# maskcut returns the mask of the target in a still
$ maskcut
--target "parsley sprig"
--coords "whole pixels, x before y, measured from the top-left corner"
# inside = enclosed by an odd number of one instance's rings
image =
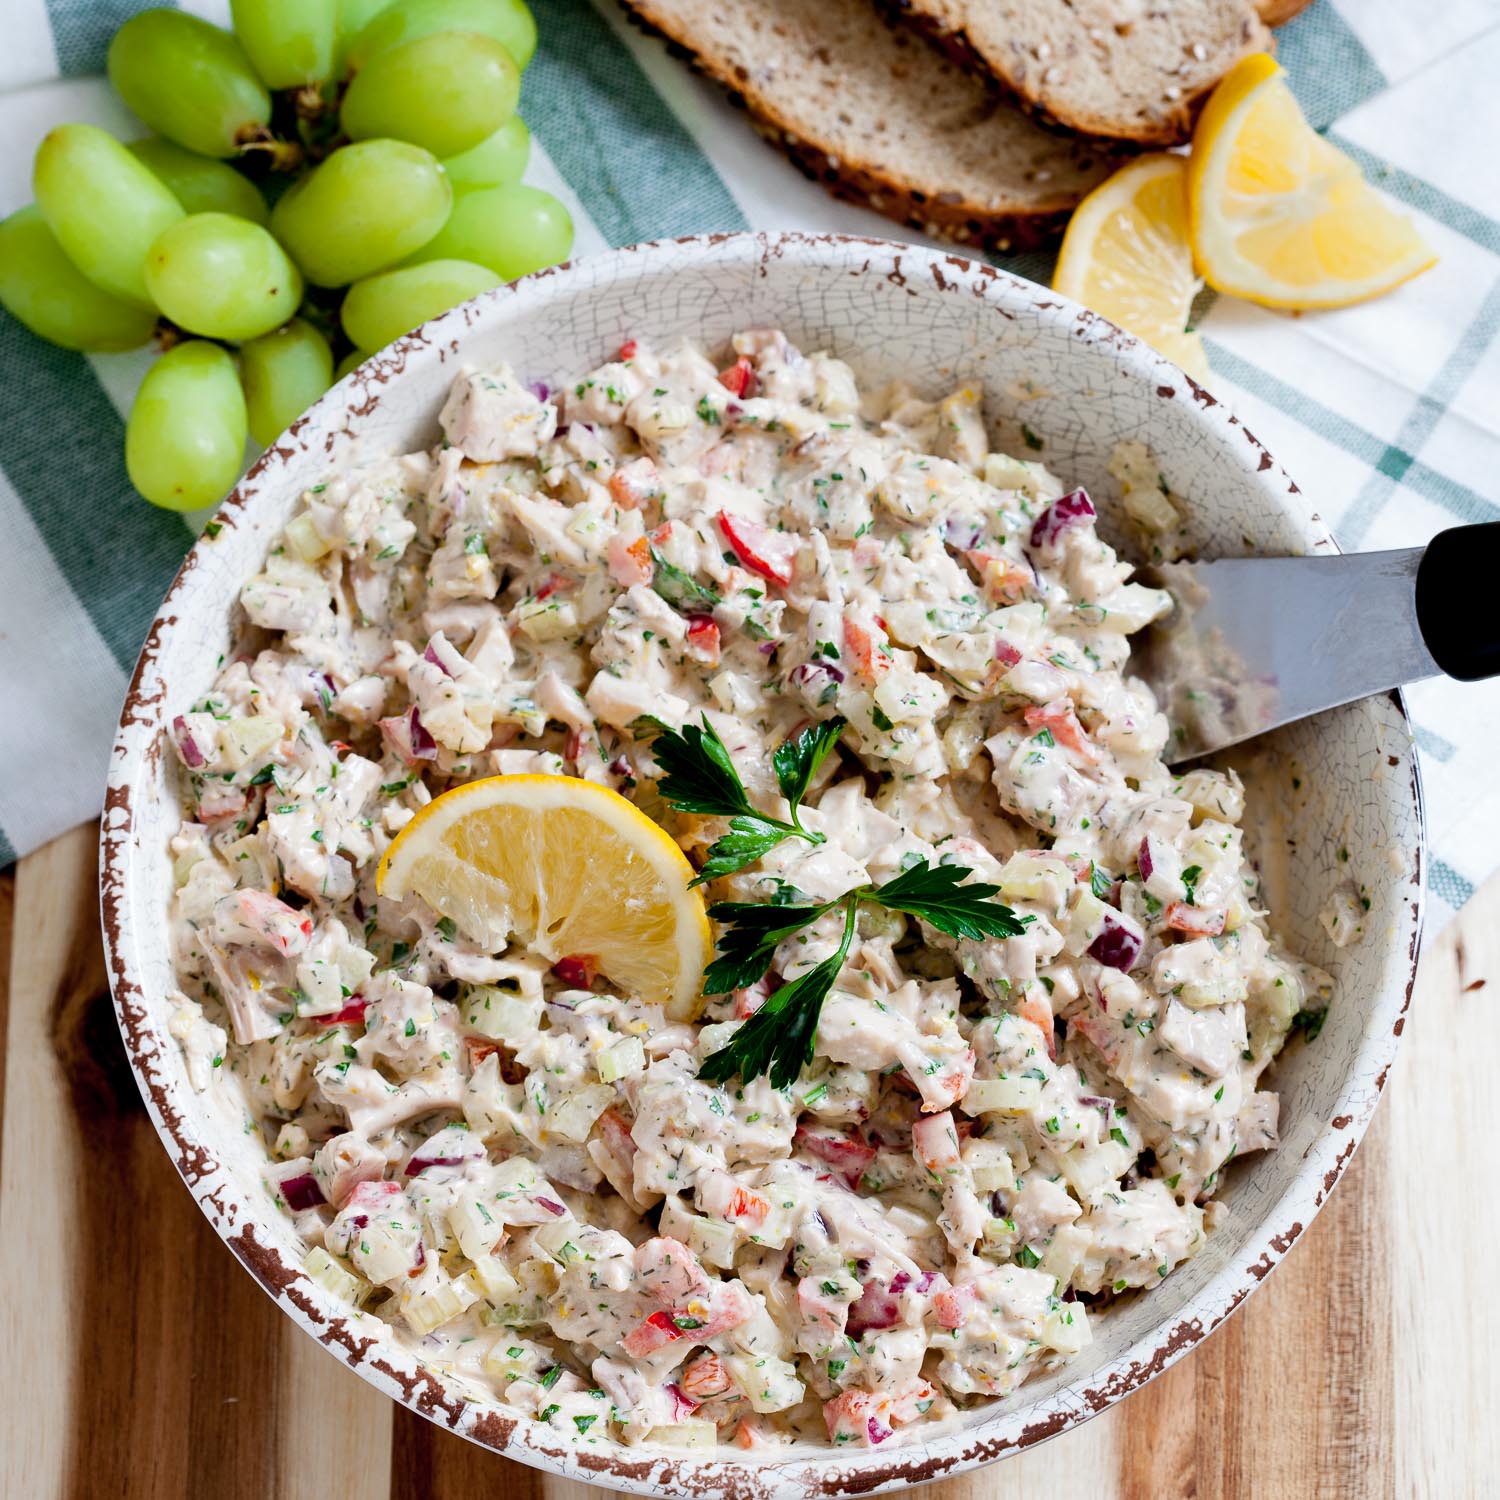
[[[799,837],[814,845],[826,842],[824,833],[803,827],[800,817],[800,801],[846,725],[839,716],[807,727],[778,746],[771,758],[780,789],[790,806],[790,822],[770,817],[752,806],[726,746],[704,715],[702,726],[686,725],[680,732],[663,728],[652,743],[652,753],[664,773],[658,789],[662,797],[682,812],[729,818],[729,832],[712,844],[694,885],[734,872],[758,860],[788,837]]]
[[[856,887],[831,901],[801,906],[722,902],[709,907],[709,916],[725,926],[717,944],[719,953],[704,975],[704,993],[715,994],[750,987],[767,973],[779,944],[824,915],[841,908],[843,915],[841,942],[832,954],[773,993],[726,1045],[705,1059],[698,1076],[718,1083],[737,1075],[746,1081],[767,1072],[774,1088],[789,1088],[812,1057],[821,1008],[836,981],[851,947],[859,905],[867,903],[916,916],[947,935],[975,940],[1018,936],[1033,917],[1019,917],[1007,906],[991,899],[1000,888],[984,883],[962,884],[973,871],[961,865],[931,865],[923,858],[883,885]]]

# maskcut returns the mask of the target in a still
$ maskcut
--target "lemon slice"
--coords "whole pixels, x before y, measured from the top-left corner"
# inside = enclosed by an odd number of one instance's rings
[[[1219,82],[1197,122],[1188,169],[1189,230],[1197,267],[1212,287],[1268,306],[1298,309],[1340,307],[1381,295],[1433,265],[1437,257],[1407,217],[1395,213],[1363,179],[1356,164],[1308,126],[1280,68],[1268,55],[1246,56]]]
[[[377,891],[396,900],[417,894],[471,939],[496,952],[516,940],[551,961],[582,956],[625,994],[665,1006],[675,1020],[696,1015],[712,938],[702,899],[689,885],[696,873],[681,850],[662,829],[616,792],[573,777],[512,774],[454,787],[423,808],[399,833],[379,863]]]
[[[1114,174],[1085,197],[1073,214],[1063,242],[1054,279],[1054,288],[1136,334],[1201,382],[1208,376],[1208,366],[1200,335],[1185,330],[1191,306],[1200,285],[1194,266],[1186,225],[1185,158],[1157,152],[1142,157]]]

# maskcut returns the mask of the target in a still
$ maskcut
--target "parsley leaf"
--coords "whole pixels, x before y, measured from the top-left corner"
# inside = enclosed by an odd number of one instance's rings
[[[816,845],[825,842],[825,834],[803,828],[798,815],[800,798],[845,726],[841,718],[811,726],[778,747],[773,757],[779,783],[791,806],[791,823],[762,814],[751,804],[728,751],[705,715],[700,726],[687,725],[679,732],[662,727],[652,744],[652,752],[664,774],[658,789],[664,799],[683,812],[730,818],[730,831],[711,845],[694,885],[734,872],[756,861],[789,836],[798,836]]]
[[[649,552],[654,565],[652,587],[659,596],[676,609],[711,609],[720,602],[720,595],[713,589],[700,583],[684,570],[664,558],[656,548],[652,547]]]
[[[815,723],[783,741],[773,753],[772,761],[781,792],[791,806],[794,822],[798,807],[813,778],[835,746],[846,724],[844,718],[837,717]]]
[[[1018,917],[1009,906],[990,900],[1000,887],[985,883],[960,884],[973,871],[960,865],[929,866],[924,858],[885,884],[862,892],[872,901],[891,909],[917,916],[947,935],[972,939],[1019,936],[1033,917]]]
[[[855,890],[842,898],[845,914],[843,937],[834,953],[772,994],[761,1008],[735,1034],[728,1044],[705,1059],[698,1075],[708,1081],[724,1082],[737,1074],[746,1081],[767,1072],[773,1088],[788,1089],[813,1056],[817,1025],[823,1004],[838,978],[853,938],[859,893]],[[767,908],[782,915],[803,908]],[[812,909],[819,915],[828,907]]]
[[[788,905],[724,902],[716,903],[707,910],[711,919],[727,926],[718,940],[719,955],[704,973],[704,994],[719,994],[750,987],[764,976],[779,944],[837,905],[836,901],[815,905]]]

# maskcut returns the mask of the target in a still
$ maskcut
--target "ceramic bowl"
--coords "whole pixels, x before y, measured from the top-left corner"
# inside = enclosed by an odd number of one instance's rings
[[[462,365],[506,360],[526,379],[554,380],[596,365],[628,337],[691,338],[715,347],[744,326],[777,325],[804,349],[831,348],[865,379],[903,378],[926,395],[946,391],[959,378],[980,382],[1002,444],[1032,443],[1055,473],[1087,486],[1107,520],[1117,489],[1106,468],[1120,440],[1145,440],[1173,490],[1191,499],[1190,540],[1202,556],[1331,550],[1327,527],[1262,445],[1214,397],[1134,338],[1046,289],[958,256],[839,235],[729,234],[637,246],[538,274],[488,293],[409,334],[340,382],[265,453],[222,507],[217,532],[194,546],[155,620],[135,672],[115,743],[103,829],[102,905],[114,999],[131,1061],[166,1149],[216,1230],[287,1315],[363,1377],[422,1415],[504,1455],[561,1474],[641,1493],[744,1497],[862,1494],[958,1473],[1055,1436],[1134,1391],[1215,1329],[1286,1255],[1334,1186],[1369,1122],[1397,1046],[1414,970],[1421,909],[1422,812],[1411,734],[1398,696],[1371,699],[1278,734],[1270,796],[1251,805],[1262,856],[1284,876],[1271,882],[1274,920],[1293,948],[1336,973],[1341,987],[1320,1039],[1292,1042],[1271,1078],[1282,1099],[1282,1145],[1229,1171],[1222,1220],[1206,1249],[1156,1289],[1095,1320],[1095,1342],[1067,1367],[967,1416],[963,1425],[858,1453],[805,1444],[763,1460],[751,1454],[568,1446],[555,1431],[493,1403],[465,1401],[373,1317],[357,1315],[306,1278],[291,1226],[259,1183],[260,1153],[235,1110],[193,1091],[167,1024],[172,973],[166,922],[173,882],[167,844],[180,819],[163,727],[208,688],[237,628],[237,589],[256,570],[305,489],[354,456],[420,448],[433,441],[444,392]],[[1316,922],[1319,905],[1351,870],[1370,902],[1365,939],[1335,951]]]

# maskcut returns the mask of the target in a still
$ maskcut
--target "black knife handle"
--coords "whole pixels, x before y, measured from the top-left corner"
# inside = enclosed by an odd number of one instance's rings
[[[1500,522],[1455,527],[1441,532],[1429,543],[1419,565],[1415,591],[1417,622],[1428,650],[1441,669],[1456,680],[1475,681],[1500,674],[1500,628],[1497,624],[1497,606],[1500,602]]]

